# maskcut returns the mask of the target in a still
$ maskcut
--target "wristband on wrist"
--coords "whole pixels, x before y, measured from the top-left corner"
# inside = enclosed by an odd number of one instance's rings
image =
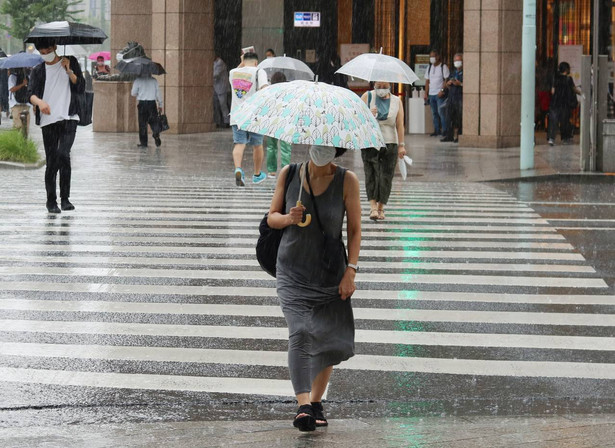
[[[347,267],[351,268],[355,270],[355,272],[358,272],[359,268],[357,264],[349,263],[348,262]]]

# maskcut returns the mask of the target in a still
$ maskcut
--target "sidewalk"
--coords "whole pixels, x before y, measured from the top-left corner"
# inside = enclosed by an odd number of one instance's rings
[[[519,166],[519,148],[466,148],[450,143],[441,143],[438,138],[433,138],[426,135],[405,135],[405,141],[409,156],[413,159],[414,165],[409,171],[408,181],[433,182],[476,182],[562,174],[580,173],[579,166],[579,144],[567,146],[558,145],[551,147],[545,144],[537,145],[535,149],[535,169],[520,171]],[[201,158],[213,159],[224,168],[228,165],[228,170],[213,174],[229,176],[227,171],[232,171],[231,153],[233,144],[231,130],[221,130],[213,133],[176,135],[167,133],[162,134],[163,144],[160,149],[163,161],[172,162],[164,168],[175,168],[193,172],[199,167],[203,169]],[[101,149],[100,155],[104,156],[104,149],[108,147],[108,155],[127,151],[140,154],[136,146],[138,138],[136,134],[93,133],[90,127],[78,128],[77,137],[73,150],[73,156],[79,155],[80,146],[87,145]],[[357,150],[344,156],[342,164],[361,175],[363,171],[361,156]],[[30,137],[39,144],[39,150],[43,153],[42,139],[40,129],[31,124]],[[295,147],[293,151],[293,161],[305,160],[307,156],[307,148]],[[251,150],[247,149],[244,158],[244,166],[251,167]],[[0,130],[10,129],[11,123],[3,117]],[[536,133],[536,142],[545,143],[544,133]],[[150,151],[157,151],[152,141]]]
[[[523,447],[558,448],[615,447],[615,416],[610,415],[590,416],[498,417],[468,417],[332,420],[329,428],[322,428],[310,433],[301,433],[292,427],[290,421],[219,421],[168,423],[89,425],[70,425],[55,427],[33,427],[0,429],[0,439],[4,448],[37,447],[41,446],[69,448],[76,447],[100,448],[115,447],[148,447],[183,448],[235,446],[266,447],[337,447],[341,448],[370,447],[400,447],[427,448],[444,447],[467,448]]]

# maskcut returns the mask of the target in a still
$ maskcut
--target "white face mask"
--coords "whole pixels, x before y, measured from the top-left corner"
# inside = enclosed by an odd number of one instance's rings
[[[48,63],[53,62],[53,61],[56,57],[56,55],[55,51],[53,51],[47,54],[42,54],[40,55],[43,60]]]
[[[430,64],[435,64],[436,62],[436,57],[430,57]]]
[[[382,98],[384,98],[389,95],[390,91],[389,87],[385,89],[375,89],[376,95],[377,95]]]
[[[117,62],[119,62],[123,60],[123,55],[122,53],[118,53],[117,52],[116,57]]]
[[[458,68],[462,67],[462,61],[454,61],[454,67]]]
[[[317,166],[321,167],[326,165],[333,161],[335,157],[336,151],[335,147],[322,146],[312,145],[309,151],[310,157],[313,163]]]

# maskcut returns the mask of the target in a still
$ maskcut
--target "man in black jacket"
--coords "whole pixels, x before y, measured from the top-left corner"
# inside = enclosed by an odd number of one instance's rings
[[[59,57],[56,53],[56,46],[54,41],[50,39],[41,39],[35,44],[44,62],[33,69],[30,79],[28,94],[30,103],[35,107],[36,124],[41,126],[46,156],[45,184],[47,193],[47,208],[50,213],[60,213],[57,203],[56,186],[56,178],[59,170],[60,176],[61,210],[74,210],[74,206],[69,202],[71,175],[70,153],[75,137],[76,129],[79,119],[78,96],[83,94],[85,90],[85,81],[78,63],[74,57]]]

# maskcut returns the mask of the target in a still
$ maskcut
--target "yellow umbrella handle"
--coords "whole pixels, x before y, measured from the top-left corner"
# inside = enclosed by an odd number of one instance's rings
[[[297,226],[302,227],[307,227],[311,222],[311,214],[306,214],[305,217],[305,221],[298,223]],[[297,201],[296,205],[297,207],[301,207],[302,206],[302,202],[301,201]]]

